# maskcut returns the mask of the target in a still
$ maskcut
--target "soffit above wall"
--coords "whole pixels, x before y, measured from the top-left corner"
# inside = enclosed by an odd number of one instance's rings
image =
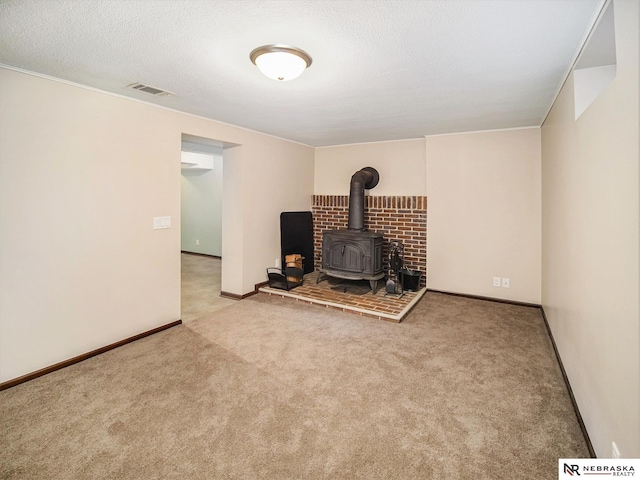
[[[580,55],[575,67],[577,69],[597,67],[616,64],[615,28],[614,17],[614,8],[612,3],[607,7]]]

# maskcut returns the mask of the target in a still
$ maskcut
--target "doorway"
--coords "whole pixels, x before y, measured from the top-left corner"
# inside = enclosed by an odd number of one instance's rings
[[[181,317],[184,322],[195,320],[235,302],[220,296],[222,281],[222,201],[224,154],[224,143],[219,141],[191,135],[183,134],[181,145],[181,220],[180,225],[181,247]]]

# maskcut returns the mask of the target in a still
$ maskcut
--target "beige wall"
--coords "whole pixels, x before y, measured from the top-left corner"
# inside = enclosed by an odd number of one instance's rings
[[[428,268],[427,285],[431,289],[540,304],[540,128],[523,129],[426,137],[426,148],[428,212],[427,233]],[[510,279],[510,288],[492,287],[492,277],[506,277]]]
[[[223,219],[223,290],[237,294],[246,293],[265,278],[264,270],[279,254],[279,212],[286,210],[309,210],[313,186],[313,148],[100,92],[0,68],[0,381],[5,381],[180,318],[180,152],[182,132],[241,145],[225,151]],[[152,217],[171,215],[173,229],[152,230]],[[294,188],[278,188],[290,176],[296,179]]]
[[[611,457],[611,441],[616,441],[623,457],[640,457],[640,404],[639,215],[639,76],[638,71],[639,45],[639,5],[637,1],[614,1],[617,57],[617,76],[599,98],[575,122],[573,99],[573,76],[567,81],[542,129],[543,215],[542,234],[542,302],[583,418],[598,457]]]
[[[368,192],[372,195],[380,196],[403,195],[424,195],[426,191],[424,139],[407,140],[324,147],[317,148],[315,155],[315,177],[314,192],[318,195],[348,195],[351,176],[361,168],[369,166],[378,170],[380,177],[379,184],[373,189]]]

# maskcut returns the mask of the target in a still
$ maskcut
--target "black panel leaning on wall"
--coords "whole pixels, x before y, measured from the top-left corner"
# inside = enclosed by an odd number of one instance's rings
[[[314,261],[314,242],[313,219],[312,212],[308,211],[304,212],[282,212],[280,216],[281,250],[281,265],[285,266],[284,256],[288,254],[295,253],[302,254],[305,258],[303,264],[305,274],[313,272],[315,268]]]

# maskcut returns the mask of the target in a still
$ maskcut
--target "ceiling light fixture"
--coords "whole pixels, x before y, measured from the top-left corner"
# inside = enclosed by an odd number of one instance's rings
[[[286,81],[294,79],[301,75],[305,69],[311,65],[312,61],[311,57],[305,52],[299,48],[278,44],[260,46],[250,53],[250,59],[259,69],[264,75],[275,80],[282,81]]]

